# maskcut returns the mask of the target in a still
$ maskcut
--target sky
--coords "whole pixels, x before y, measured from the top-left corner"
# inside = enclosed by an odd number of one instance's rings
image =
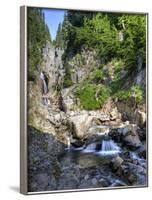
[[[59,23],[62,23],[63,21],[65,11],[63,10],[47,9],[43,9],[43,12],[45,16],[45,21],[48,26],[51,36],[52,40],[54,40],[56,36],[57,31]]]

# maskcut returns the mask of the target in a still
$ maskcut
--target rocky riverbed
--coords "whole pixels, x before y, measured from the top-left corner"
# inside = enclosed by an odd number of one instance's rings
[[[69,126],[70,115],[67,120],[67,128],[65,133],[63,132],[63,138],[69,138],[69,142],[65,140],[61,141],[60,130],[57,137],[49,133],[44,133],[35,129],[36,128],[29,127],[29,146],[28,150],[29,168],[29,191],[44,191],[61,190],[80,189],[95,188],[127,186],[146,186],[147,179],[146,145],[145,140],[146,136],[145,127],[140,128],[135,124],[129,124],[129,122],[122,122],[117,124],[109,121],[107,125],[104,121],[104,125],[95,124],[98,118],[94,119],[91,115],[88,115],[84,111],[82,115],[88,116],[89,120],[86,120],[84,116],[82,118],[86,122],[81,129],[81,116],[79,116],[79,120],[74,120],[70,121],[75,132],[67,133],[67,130],[71,131],[71,126]],[[90,121],[90,128],[87,121]],[[84,129],[83,135],[81,134]]]

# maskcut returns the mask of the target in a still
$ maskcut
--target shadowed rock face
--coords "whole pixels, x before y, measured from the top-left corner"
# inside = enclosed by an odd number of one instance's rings
[[[29,126],[28,131],[28,189],[30,192],[35,191],[42,191],[55,190],[57,187],[57,181],[60,174],[60,166],[57,157],[60,154],[64,151],[65,145],[62,143],[56,140],[56,139],[52,134],[44,133],[41,132]]]

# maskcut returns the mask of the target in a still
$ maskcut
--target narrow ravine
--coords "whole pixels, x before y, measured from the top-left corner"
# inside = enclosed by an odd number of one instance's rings
[[[29,191],[43,191],[80,189],[95,188],[103,188],[135,186],[146,186],[147,182],[147,147],[146,118],[145,86],[146,82],[145,77],[146,68],[143,60],[138,55],[137,69],[132,68],[128,68],[124,60],[116,57],[108,57],[108,53],[104,55],[102,50],[103,56],[99,54],[100,52],[97,44],[95,48],[87,46],[91,43],[80,45],[75,50],[71,44],[75,45],[84,38],[83,29],[87,27],[76,27],[72,23],[71,14],[69,18],[70,27],[74,27],[72,31],[78,30],[73,36],[74,44],[71,40],[71,35],[68,36],[69,40],[64,39],[58,43],[57,40],[52,43],[48,39],[41,49],[42,53],[42,61],[37,65],[37,69],[32,73],[32,78],[28,80],[28,145],[28,185]],[[104,20],[110,26],[108,19],[98,15],[93,18],[90,16],[89,20],[94,23],[99,20]],[[63,36],[66,28],[67,17],[63,22],[63,29],[58,34]],[[118,46],[122,43],[124,39],[122,34],[122,39],[117,38]],[[119,30],[115,34],[121,33],[125,35],[125,29]],[[95,38],[87,38],[90,42]],[[75,38],[78,33],[80,38]],[[87,23],[83,26],[90,26]],[[66,32],[68,35],[73,33]]]

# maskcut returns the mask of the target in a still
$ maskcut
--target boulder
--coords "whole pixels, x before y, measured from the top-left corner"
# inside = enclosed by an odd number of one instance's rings
[[[128,134],[130,132],[133,134],[131,135],[136,135],[137,133],[137,125],[135,124],[128,124],[130,125],[126,125],[123,129],[122,127],[122,133],[124,136]]]
[[[66,112],[67,112],[73,109],[74,107],[74,102],[72,98],[66,98],[68,99],[63,99],[63,103],[62,101],[63,106],[63,110]]]
[[[94,126],[91,126],[88,130],[88,134],[91,135],[96,135],[101,136],[99,135],[104,135],[108,134],[110,130],[108,126],[98,125]]]
[[[83,113],[79,114],[78,114],[74,116],[69,117],[68,123],[69,125],[69,127],[73,135],[77,138],[83,138],[85,136],[88,129],[90,125],[92,118],[91,116],[90,116],[86,113],[83,114]]]
[[[146,159],[146,145],[142,145],[138,150],[138,155],[142,158]]]
[[[120,156],[116,156],[118,157],[113,158],[110,164],[110,165],[112,169],[112,170],[116,170],[120,167],[123,162],[123,160]]]
[[[135,135],[130,135],[132,134],[125,136],[124,139],[125,143],[130,147],[136,147],[134,148],[139,147],[142,145],[142,144],[140,140],[138,135],[137,134]]]
[[[135,119],[136,123],[140,128],[144,127],[144,126],[146,122],[146,113],[139,110],[136,111]]]
[[[104,178],[102,178],[99,180],[99,184],[100,183],[102,187],[108,187],[110,185],[109,181]]]
[[[98,184],[98,180],[95,178],[93,178],[92,181],[92,185],[96,186]]]
[[[119,113],[117,108],[115,106],[115,109],[114,107],[110,113],[110,119],[113,120],[117,120],[115,119],[120,118],[120,113]]]

